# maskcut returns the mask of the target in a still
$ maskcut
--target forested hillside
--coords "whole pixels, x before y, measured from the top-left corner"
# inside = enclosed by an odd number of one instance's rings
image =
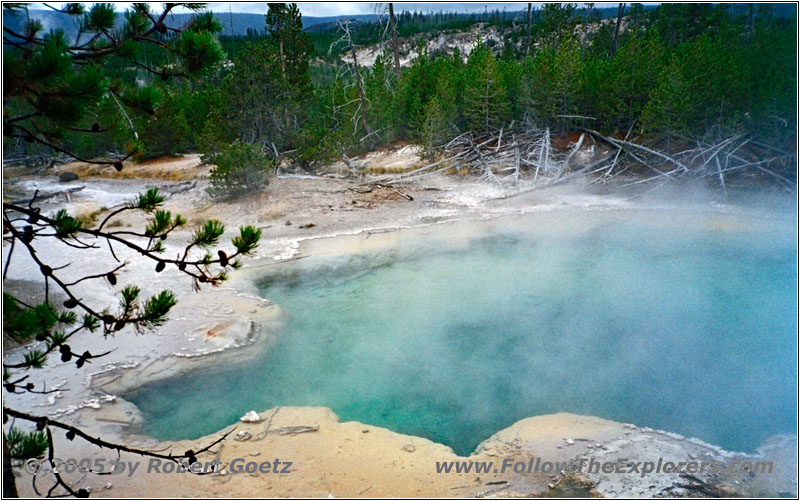
[[[607,137],[630,138],[669,154],[714,137],[718,140],[745,136],[762,148],[753,154],[792,149],[796,135],[796,13],[795,6],[702,4],[627,5],[618,18],[587,4],[547,4],[529,14],[489,12],[479,15],[397,13],[392,19],[386,8],[379,21],[317,25],[311,34],[304,30],[298,9],[274,5],[265,17],[265,36],[252,32],[247,37],[203,38],[208,54],[221,62],[199,72],[177,68],[169,53],[155,44],[101,60],[112,90],[87,109],[73,130],[99,129],[99,134],[80,134],[64,127],[49,138],[61,148],[85,158],[117,153],[143,158],[192,151],[214,154],[237,140],[254,146],[272,161],[289,161],[308,169],[401,140],[419,143],[434,158],[450,141],[467,133],[474,137],[535,130],[555,135],[589,129]],[[7,33],[4,42],[6,87],[52,50],[69,42],[31,22],[18,39]],[[4,150],[10,157],[52,152],[47,145],[6,128]],[[24,95],[5,95],[3,115],[23,116],[32,109]],[[476,35],[467,52],[452,44],[451,50],[431,50],[468,31]],[[220,21],[208,16],[195,31],[202,34],[220,33]],[[358,59],[359,50],[372,45],[380,54],[368,65]],[[29,34],[50,41],[32,52],[22,39]],[[414,46],[414,54],[400,65],[400,48]],[[164,45],[176,43],[168,32],[156,34]],[[70,69],[77,75],[86,74],[85,66]]]

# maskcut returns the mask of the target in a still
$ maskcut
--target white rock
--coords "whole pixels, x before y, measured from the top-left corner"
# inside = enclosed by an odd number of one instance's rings
[[[262,421],[262,419],[257,412],[253,411],[250,411],[240,418],[240,421],[250,423],[257,423]]]
[[[234,440],[239,441],[246,441],[253,437],[251,435],[249,432],[245,431],[241,431],[237,433],[237,434],[234,438]]]
[[[565,443],[568,445],[574,445],[575,443],[576,442],[572,439],[569,438],[565,439]]]

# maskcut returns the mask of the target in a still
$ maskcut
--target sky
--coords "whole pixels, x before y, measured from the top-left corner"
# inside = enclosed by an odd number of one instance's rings
[[[472,12],[481,12],[486,8],[512,11],[527,9],[527,3],[520,2],[514,3],[456,2],[427,2],[425,3],[395,3],[395,11],[400,12],[405,10],[412,11],[432,12],[445,11]],[[331,16],[376,13],[384,4],[377,4],[373,2],[297,2],[303,16]],[[207,7],[216,12],[234,12],[264,14],[268,8],[266,3],[256,2],[209,2]],[[129,7],[132,2],[117,2],[117,10],[122,11]],[[617,6],[617,2],[596,2],[596,7]],[[158,10],[161,5],[154,2],[149,2],[154,4],[154,9]],[[53,3],[49,5],[61,7],[62,3]],[[31,8],[36,8],[36,4],[32,4]],[[540,1],[533,4],[540,5]],[[47,8],[43,6],[39,8]]]

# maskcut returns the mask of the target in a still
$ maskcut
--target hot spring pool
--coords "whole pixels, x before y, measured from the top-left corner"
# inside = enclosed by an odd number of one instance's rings
[[[489,222],[436,226],[382,236],[354,237],[337,246],[321,242],[312,256],[260,268],[252,274],[264,296],[289,311],[292,320],[268,348],[246,364],[211,367],[147,385],[126,396],[142,410],[146,433],[163,440],[196,438],[225,427],[250,410],[262,411],[275,406],[328,406],[344,421],[355,420],[444,443],[465,456],[490,435],[524,417],[562,411],[592,415],[697,437],[730,450],[752,451],[770,436],[796,429],[796,221],[792,218],[760,218],[686,211],[608,211],[532,215]]]

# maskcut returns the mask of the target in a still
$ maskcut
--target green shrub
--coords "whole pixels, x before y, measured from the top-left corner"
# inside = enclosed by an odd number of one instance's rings
[[[204,163],[214,164],[211,173],[211,186],[207,189],[213,198],[229,198],[239,196],[259,190],[268,185],[272,164],[272,160],[262,154],[257,146],[244,143],[238,140],[232,144],[222,147],[218,153],[203,155],[202,159]]]

